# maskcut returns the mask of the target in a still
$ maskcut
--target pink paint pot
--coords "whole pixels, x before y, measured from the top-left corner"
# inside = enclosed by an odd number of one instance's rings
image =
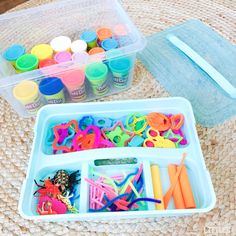
[[[54,59],[57,63],[61,63],[70,61],[72,60],[72,56],[70,52],[65,51],[63,52],[59,52],[55,54]]]
[[[60,77],[63,83],[67,89],[73,102],[78,102],[82,101],[86,99],[85,83],[85,76],[84,72],[80,69],[76,69],[68,71],[67,71],[60,74]]]

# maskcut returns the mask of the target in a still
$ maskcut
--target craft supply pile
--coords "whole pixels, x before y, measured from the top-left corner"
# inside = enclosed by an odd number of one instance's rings
[[[109,117],[83,116],[82,118],[59,124],[51,124],[46,135],[46,140],[45,144],[46,148],[46,153],[65,153],[85,150],[99,148],[122,147],[148,147],[171,148],[179,148],[187,145],[187,140],[182,130],[184,123],[184,116],[181,114],[165,114],[154,112],[145,115],[137,112],[117,119],[107,118]]]
[[[169,202],[173,196],[175,209],[189,209],[196,208],[196,204],[194,198],[186,167],[185,168],[184,161],[186,154],[183,154],[182,160],[179,166],[169,163],[168,168],[169,180],[161,179],[160,170],[158,164],[153,164],[150,169],[152,177],[152,183],[154,195],[154,199],[145,193],[145,185],[142,162],[136,169],[135,167],[133,172],[128,171],[124,168],[115,170],[119,165],[113,166],[115,171],[120,171],[120,173],[111,176],[106,174],[108,165],[101,173],[99,167],[91,167],[90,165],[89,176],[83,179],[89,186],[89,191],[88,212],[109,212],[118,211],[141,210],[148,210],[147,202],[156,203],[156,210],[164,210],[168,208]],[[80,171],[78,170],[71,173],[65,170],[58,170],[54,176],[50,177],[50,173],[48,173],[49,176],[43,180],[39,180],[42,185],[35,180],[35,183],[38,188],[34,193],[34,197],[38,198],[36,210],[39,215],[47,215],[71,213],[79,214],[80,182]],[[163,197],[162,181],[167,181],[171,183],[168,190]]]

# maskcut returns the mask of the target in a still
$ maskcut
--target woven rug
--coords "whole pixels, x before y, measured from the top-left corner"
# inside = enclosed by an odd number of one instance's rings
[[[216,207],[209,213],[184,217],[134,219],[106,221],[106,222],[95,221],[60,223],[52,223],[34,222],[25,220],[19,215],[17,207],[21,186],[25,177],[33,138],[34,119],[21,119],[4,100],[0,98],[0,215],[0,235],[124,235],[236,235],[236,211],[235,207],[236,197],[236,150],[235,146],[236,138],[236,117],[211,129],[197,126],[197,129],[206,163],[211,175],[217,198]],[[199,18],[232,42],[236,43],[236,4],[235,0],[144,0],[129,1],[125,0],[122,4],[138,28],[146,35],[162,30],[191,18]],[[115,100],[145,98],[169,96],[161,86],[141,64],[136,63],[134,87],[130,90],[121,94],[108,97],[100,100]],[[32,0],[18,7],[18,9],[25,8],[49,2],[45,0]]]

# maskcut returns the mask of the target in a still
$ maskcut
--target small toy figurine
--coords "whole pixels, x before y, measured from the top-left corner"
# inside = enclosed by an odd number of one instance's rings
[[[34,195],[37,193],[41,194],[38,196],[49,196],[55,198],[56,198],[56,196],[61,194],[61,192],[58,187],[59,186],[54,185],[50,179],[47,179],[41,182],[44,182],[44,185],[42,186],[37,183],[36,180],[34,180],[36,185],[41,188],[35,192]]]
[[[78,170],[70,174],[67,171],[63,170],[58,170],[55,175],[53,179],[52,180],[55,185],[59,187],[60,191],[61,191],[63,196],[66,195],[66,194],[69,189],[69,194],[71,194],[73,192],[74,186],[80,182],[80,177],[78,180],[78,178],[80,175],[80,171]]]

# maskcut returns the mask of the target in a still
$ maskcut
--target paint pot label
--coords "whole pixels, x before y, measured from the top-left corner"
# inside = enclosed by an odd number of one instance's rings
[[[53,98],[51,99],[47,99],[47,103],[50,104],[60,104],[65,102],[65,101],[63,98],[59,98],[55,99],[57,98]]]
[[[71,91],[71,93],[70,93],[72,101],[77,101],[84,100],[86,96],[85,91],[85,86],[83,86],[79,88]]]
[[[42,105],[41,101],[39,96],[32,102],[24,105],[27,110],[30,114],[35,114],[39,109]]]
[[[95,86],[94,89],[94,93],[97,95],[102,95],[106,93],[108,89],[107,82],[106,80],[105,82],[100,85]]]
[[[128,79],[128,74],[127,76],[119,77],[115,77],[114,75],[113,80],[114,86],[119,87],[123,87],[127,85]]]

